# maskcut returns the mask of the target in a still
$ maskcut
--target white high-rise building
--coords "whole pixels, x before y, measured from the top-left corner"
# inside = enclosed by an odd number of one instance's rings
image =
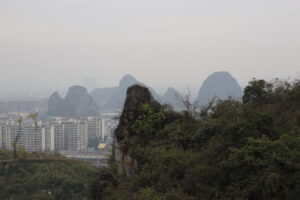
[[[24,127],[23,125],[20,127],[16,125],[10,125],[12,126],[7,126],[6,141],[6,148],[10,150],[13,150],[13,144],[17,139],[17,146],[23,146],[23,148],[25,144]]]
[[[44,149],[44,145],[42,144],[45,144],[45,128],[41,127],[27,126],[29,127],[24,127],[24,134],[21,135],[21,139],[20,141],[22,146],[24,146],[25,150],[30,152],[37,151],[43,151]]]
[[[4,148],[5,143],[4,140],[5,142],[5,137],[3,137],[2,125],[1,127],[0,125],[0,149],[3,148]]]
[[[0,148],[4,149],[8,149],[8,145],[10,142],[9,128],[6,126],[1,126],[1,137],[0,141],[1,139],[1,145],[0,143],[1,147]]]
[[[3,138],[2,134],[3,136],[2,131],[2,126],[0,126],[0,148],[4,148],[3,145],[4,147],[4,142],[2,141],[6,138]]]
[[[55,151],[64,150],[65,148],[65,137],[64,126],[61,124],[55,124],[54,127],[54,147]]]
[[[73,151],[84,151],[88,146],[88,123],[85,121],[77,120],[73,120],[75,121],[63,122],[63,123],[65,135],[65,142],[66,150]]]
[[[71,151],[87,151],[92,150],[88,147],[96,147],[103,138],[109,138],[115,126],[114,121],[108,117],[88,117],[83,119],[61,118],[54,118],[40,123],[36,123],[31,120],[26,120],[21,124],[16,123],[15,117],[13,120],[9,119],[6,121],[1,121],[0,126],[0,148],[12,150],[17,137],[18,135],[17,147],[25,148],[23,149],[30,152],[37,151],[60,151],[64,150]]]
[[[81,151],[85,150],[88,146],[88,125],[86,121],[79,121],[77,124],[76,137],[77,135],[77,149],[75,150],[80,151]]]
[[[98,145],[97,142],[98,144],[101,140],[102,136],[102,118],[98,117],[90,117],[87,119],[88,127],[88,142],[89,146],[95,143]]]
[[[17,140],[17,147],[22,147],[25,149],[24,150],[32,152],[33,151],[42,151],[43,149],[43,137],[45,129],[41,127],[27,126],[21,125],[23,126],[15,125],[10,125],[5,127],[1,127],[1,138],[2,142],[1,147],[6,149],[13,150],[13,145]]]
[[[88,145],[88,127],[87,122],[83,121],[81,121],[77,123],[77,135],[76,133],[77,139],[77,149],[75,150],[79,151],[83,151],[87,149]]]
[[[45,127],[45,133],[43,139],[43,151],[54,151],[55,149],[55,126],[53,125],[49,125]]]
[[[76,151],[77,149],[77,127],[76,123],[72,122],[63,122],[64,131],[65,135],[65,149],[71,151]]]

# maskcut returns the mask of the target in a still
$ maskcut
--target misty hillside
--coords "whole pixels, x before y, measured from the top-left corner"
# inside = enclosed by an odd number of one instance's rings
[[[148,87],[152,95],[159,103],[171,105],[175,110],[183,110],[182,96],[175,88],[170,87],[162,97],[156,93],[154,89],[137,80],[132,75],[125,75],[120,81],[118,87],[104,88],[98,88],[92,91],[89,95],[85,89],[78,87],[74,91],[74,88],[70,88],[66,97],[66,99],[62,99],[57,92],[52,94],[49,99],[48,116],[75,116],[80,117],[88,115],[88,114],[92,116],[98,113],[97,109],[104,111],[113,111],[122,110],[128,87],[137,84],[143,86]],[[225,100],[231,97],[238,99],[242,96],[242,89],[234,77],[233,77],[227,72],[215,72],[209,76],[203,83],[195,100],[195,104],[199,106],[205,105],[215,97],[221,100]],[[76,96],[76,98],[72,98]]]
[[[110,88],[97,88],[93,90],[90,94],[93,97],[97,104],[100,108],[107,103],[116,92],[118,89],[118,87],[112,87]]]
[[[145,84],[136,80],[133,76],[129,75],[125,75],[120,81],[119,86],[116,88],[110,88],[106,90],[107,94],[104,94],[105,89],[103,88],[95,89],[92,93],[93,98],[94,98],[101,110],[110,110],[115,111],[123,108],[124,100],[125,102],[126,93],[127,89],[131,86],[137,84],[142,86],[146,86]],[[150,90],[152,94],[156,99],[160,100],[161,98],[153,89],[149,87]],[[100,96],[100,91],[104,92],[101,94],[106,95],[108,95],[106,97]],[[103,98],[105,100],[105,104],[103,100]]]
[[[182,95],[175,89],[171,87],[169,87],[166,92],[163,96],[161,102],[163,104],[168,104],[172,106],[174,110],[180,110],[184,109],[183,103],[182,100]]]
[[[209,76],[208,77],[203,83],[200,89],[197,97],[194,103],[200,106],[206,105],[209,102],[214,98],[216,97],[217,99],[224,100],[229,98],[230,97],[237,99],[239,99],[242,95],[242,89],[238,82],[237,81],[230,73],[224,71],[222,72],[215,72]]]
[[[65,98],[63,100],[57,92],[53,93],[50,97],[48,101],[48,108],[47,115],[50,116],[73,117],[77,118],[82,117],[91,116],[95,116],[99,115],[99,109],[96,103],[92,97],[88,93],[87,89],[81,86],[74,86],[70,87]]]
[[[215,72],[209,76],[203,83],[195,100],[195,104],[199,106],[205,105],[215,97],[221,100],[229,99],[227,98],[231,97],[237,99],[241,97],[242,93],[242,89],[234,77],[233,77],[227,72]],[[121,80],[118,87],[106,88],[98,88],[93,91],[91,95],[95,100],[100,108],[100,110],[118,110],[123,108],[123,104],[125,100],[126,92],[127,88],[135,84],[147,87],[144,83],[137,81],[133,76],[129,75],[125,75]],[[182,95],[178,91],[171,87],[170,87],[162,97],[155,92],[152,88],[148,87],[154,98],[158,101],[164,104],[168,104],[172,106],[175,110],[181,110],[183,107],[181,100]]]

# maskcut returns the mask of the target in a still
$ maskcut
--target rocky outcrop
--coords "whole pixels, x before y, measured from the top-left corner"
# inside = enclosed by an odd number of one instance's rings
[[[141,109],[143,104],[149,104],[156,110],[160,110],[161,106],[152,96],[148,88],[138,85],[134,85],[129,87],[127,91],[126,98],[123,111],[120,118],[119,124],[114,134],[115,138],[115,151],[114,149],[115,160],[118,166],[119,174],[126,176],[130,176],[133,173],[137,166],[137,162],[129,153],[130,148],[128,145],[128,141],[131,135],[129,130],[131,125],[135,122],[142,113]]]
[[[239,99],[243,94],[242,89],[236,79],[233,77],[227,72],[214,72],[216,73],[211,74],[203,83],[199,91],[198,96],[196,99],[195,104],[202,106],[204,106],[208,104],[212,99],[216,98],[222,100],[229,99],[227,98],[231,97],[235,99]]]
[[[121,80],[117,89],[115,92],[107,102],[107,103],[102,106],[101,108],[107,110],[118,110],[123,108],[124,103],[126,96],[126,92],[129,87],[136,84],[146,87],[146,85],[136,80],[133,76],[129,75],[125,75]],[[149,89],[149,90],[155,99],[160,100],[161,98],[158,94],[157,95],[153,89],[148,87]]]
[[[52,116],[71,117],[77,118],[91,116],[95,116],[99,115],[99,109],[96,103],[93,99],[88,93],[87,89],[81,86],[74,86],[70,87],[66,96],[65,99],[62,99],[57,92],[52,95],[51,96],[48,101],[48,113],[47,111],[48,116]]]

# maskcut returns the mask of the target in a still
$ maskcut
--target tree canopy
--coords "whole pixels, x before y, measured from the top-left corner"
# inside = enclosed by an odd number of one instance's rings
[[[96,200],[117,199],[131,199],[144,200],[148,199],[171,200],[193,199],[210,200],[289,200],[299,199],[300,194],[300,80],[290,83],[279,81],[269,82],[253,79],[244,90],[243,101],[230,100],[219,101],[208,109],[202,109],[200,117],[194,117],[186,112],[179,113],[169,110],[153,110],[150,105],[145,104],[139,117],[130,123],[129,129],[131,133],[127,140],[127,144],[131,149],[129,153],[138,164],[134,174],[128,178],[118,174],[113,158],[111,166],[101,170],[91,185],[91,197]]]

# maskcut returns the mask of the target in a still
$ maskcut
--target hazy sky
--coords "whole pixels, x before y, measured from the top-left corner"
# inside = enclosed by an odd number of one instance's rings
[[[299,74],[300,70],[300,0],[105,0],[0,0],[0,95],[7,91],[31,90],[36,91],[50,91],[67,87],[72,84],[80,83],[83,77],[96,77],[99,87],[116,86],[123,75],[130,74],[161,92],[169,86],[173,86],[181,90],[188,85],[194,90],[198,89],[205,78],[214,71],[228,71],[239,81],[241,85],[245,85],[252,77],[263,78],[269,80],[275,77],[285,78]]]

